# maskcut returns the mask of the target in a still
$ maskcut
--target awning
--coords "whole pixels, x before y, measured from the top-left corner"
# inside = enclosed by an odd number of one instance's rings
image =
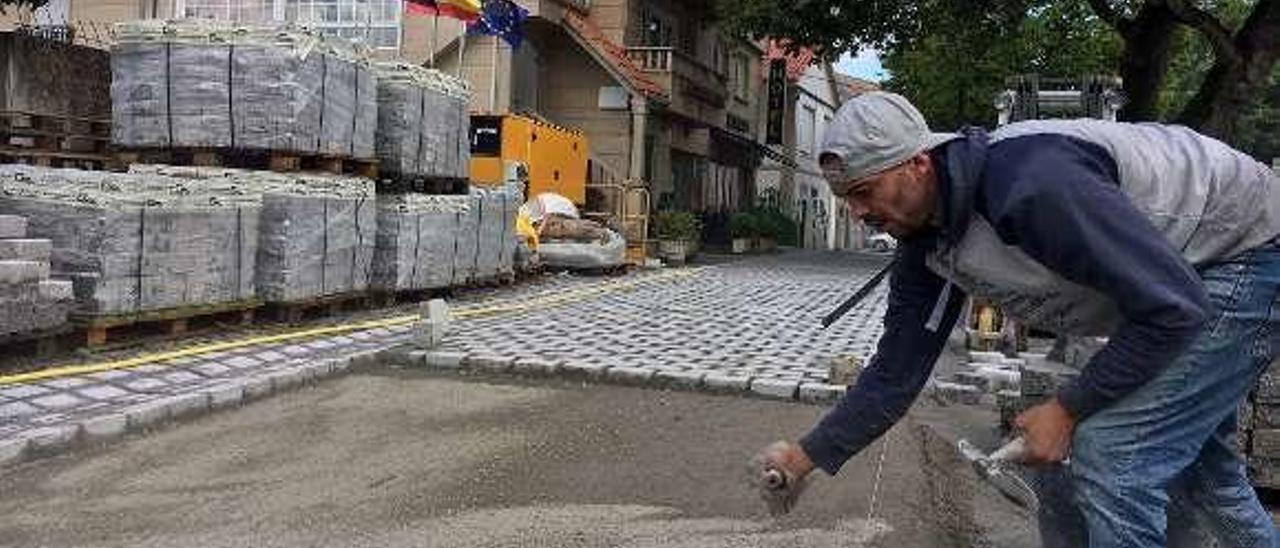
[[[746,167],[754,169],[760,165],[761,159],[766,157],[789,167],[797,167],[795,161],[779,151],[741,135],[711,126],[710,159],[718,163]]]

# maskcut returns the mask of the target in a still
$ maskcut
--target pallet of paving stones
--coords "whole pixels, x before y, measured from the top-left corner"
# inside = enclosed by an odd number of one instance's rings
[[[370,299],[370,292],[361,291],[348,293],[321,296],[293,302],[269,302],[264,304],[260,311],[260,316],[267,321],[285,323],[299,323],[305,320],[320,317],[333,316],[346,312],[365,310],[375,302]]]
[[[334,155],[308,154],[286,151],[233,148],[213,148],[187,147],[183,148],[142,148],[121,150],[113,153],[117,165],[152,164],[199,167],[215,167],[282,172],[312,172],[359,176],[374,179],[379,176],[379,162],[375,159],[359,159]]]
[[[91,347],[101,346],[142,336],[159,334],[176,336],[220,324],[245,324],[252,323],[258,310],[262,307],[263,303],[255,298],[241,301],[192,306],[188,306],[121,314],[97,315],[80,312],[74,312],[69,315],[70,324],[84,335],[83,343]]]

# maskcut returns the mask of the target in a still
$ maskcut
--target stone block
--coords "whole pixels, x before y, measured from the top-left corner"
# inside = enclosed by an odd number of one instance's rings
[[[278,392],[296,387],[304,382],[304,373],[302,369],[298,368],[290,368],[285,370],[269,373],[265,377],[271,384],[273,391]]]
[[[1254,456],[1250,456],[1247,461],[1248,465],[1248,473],[1252,484],[1257,487],[1272,489],[1280,489],[1280,459],[1276,459]]]
[[[465,363],[468,368],[476,371],[490,373],[505,373],[511,370],[515,361],[514,357],[491,354],[471,354],[466,357]]]
[[[74,424],[61,424],[54,426],[46,426],[30,430],[23,434],[29,441],[29,449],[38,452],[56,452],[68,448],[74,442],[79,431],[79,426]]]
[[[151,399],[153,400],[126,407],[122,410],[131,430],[138,430],[161,423],[161,421],[169,420],[169,405],[162,399]]]
[[[50,278],[50,263],[46,262],[7,260],[0,262],[0,284],[14,284],[31,283]]]
[[[655,371],[651,369],[641,367],[637,367],[617,366],[619,367],[612,367],[606,372],[605,377],[609,382],[632,386],[643,386],[647,385],[654,375]]]
[[[561,365],[560,371],[562,376],[573,379],[590,380],[594,381],[603,379],[607,371],[611,366],[603,363],[591,361],[567,361]]]
[[[376,349],[357,351],[348,356],[349,359],[348,368],[360,369],[374,366],[378,364],[378,356],[380,351]]]
[[[53,391],[48,388],[32,384],[19,384],[10,387],[0,388],[0,396],[12,399],[22,399],[49,394]]]
[[[961,371],[954,374],[950,380],[955,383],[974,387],[984,392],[990,391],[991,387],[990,380],[987,376],[981,375],[974,371]]]
[[[1280,460],[1280,429],[1255,429],[1252,434],[1251,449],[1251,455],[1263,458]]]
[[[29,439],[25,436],[19,435],[14,437],[4,438],[0,438],[0,467],[19,462],[24,458],[30,443]]]
[[[417,347],[425,349],[437,348],[442,342],[447,333],[451,320],[449,307],[443,299],[432,299],[418,306],[421,318],[413,327],[413,335],[414,343]]]
[[[273,385],[269,380],[263,377],[252,377],[238,380],[237,383],[243,390],[243,401],[249,401],[256,400],[271,395],[273,391]]]
[[[1042,366],[1033,366],[1028,364],[1019,369],[1020,376],[1019,391],[1026,396],[1041,396],[1054,394],[1058,391],[1060,381],[1057,372],[1054,368]]]
[[[754,378],[750,384],[750,391],[755,394],[768,398],[775,399],[792,400],[796,399],[800,382],[795,380],[770,378]]]
[[[52,241],[47,239],[0,239],[0,261],[22,261],[49,262],[52,251]]]
[[[67,393],[56,393],[50,395],[33,398],[28,402],[47,410],[64,410],[76,407],[87,402],[83,399]]]
[[[972,386],[942,381],[934,381],[932,393],[944,403],[951,404],[978,405],[981,400],[982,391],[977,388]]]
[[[430,351],[425,353],[423,363],[428,369],[456,370],[462,368],[466,354],[460,352],[442,351]]]
[[[254,358],[247,356],[239,356],[221,360],[221,364],[237,369],[246,369],[261,366],[262,362]]]
[[[799,387],[798,398],[802,402],[821,404],[831,403],[839,400],[844,396],[847,391],[847,387],[843,385],[835,385],[822,382],[802,382]]]
[[[670,388],[685,390],[696,390],[702,387],[704,380],[708,373],[706,370],[660,370],[655,373],[653,380],[654,385]]]
[[[19,418],[31,416],[40,413],[40,408],[25,402],[16,401],[3,404],[0,404],[0,420],[11,420]]]
[[[515,360],[513,369],[516,373],[533,376],[553,376],[559,372],[561,362],[557,360],[552,360],[537,358],[523,357]]]
[[[703,383],[706,390],[721,393],[738,393],[747,391],[751,381],[751,377],[738,375],[730,375],[722,373],[709,373],[703,378]]]
[[[80,427],[87,440],[95,441],[113,439],[123,436],[128,427],[128,416],[123,413],[112,413],[91,417],[80,421]]]
[[[17,239],[26,238],[28,223],[25,217],[13,215],[0,215],[0,239]]]
[[[221,409],[239,405],[243,401],[244,393],[244,388],[237,384],[226,384],[208,388],[200,391],[207,395],[210,409]]]
[[[1005,359],[1005,355],[999,352],[983,351],[971,351],[969,354],[969,359],[971,363],[978,364],[1001,364]]]

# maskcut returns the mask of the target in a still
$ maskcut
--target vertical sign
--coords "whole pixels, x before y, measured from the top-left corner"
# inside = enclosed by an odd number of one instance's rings
[[[782,59],[775,59],[770,61],[768,83],[766,145],[779,145],[783,144],[784,123],[785,115],[787,79],[786,62]]]

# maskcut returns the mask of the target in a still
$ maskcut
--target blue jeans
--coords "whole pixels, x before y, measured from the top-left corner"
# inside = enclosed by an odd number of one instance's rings
[[[1140,389],[1080,423],[1075,431],[1069,468],[1070,486],[1087,532],[1089,547],[1145,547],[1205,545],[1190,535],[1209,533],[1224,547],[1280,547],[1280,535],[1248,482],[1245,463],[1238,452],[1236,438],[1237,410],[1280,346],[1280,248],[1273,243],[1199,270],[1213,307],[1204,331],[1181,357]]]

